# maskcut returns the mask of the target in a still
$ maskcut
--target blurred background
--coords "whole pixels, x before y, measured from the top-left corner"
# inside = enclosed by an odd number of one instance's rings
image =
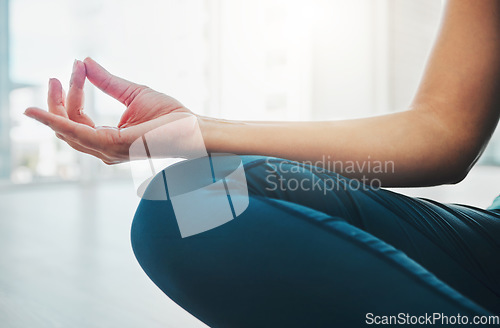
[[[316,120],[353,118],[404,110],[408,107],[417,86],[439,24],[442,2],[437,0],[177,0],[152,1],[0,0],[0,327],[200,327],[204,326],[162,294],[148,279],[134,259],[129,240],[130,223],[139,200],[135,195],[128,164],[106,166],[98,160],[76,152],[54,136],[48,128],[29,119],[22,114],[27,106],[46,108],[47,83],[50,77],[60,78],[64,86],[68,85],[73,60],[91,56],[115,74],[174,96],[196,113],[231,119],[266,120]],[[500,191],[500,133],[496,133],[479,163],[464,181],[458,185],[397,190],[410,195],[486,207]],[[116,125],[124,107],[88,84],[86,90],[86,110],[98,125]]]

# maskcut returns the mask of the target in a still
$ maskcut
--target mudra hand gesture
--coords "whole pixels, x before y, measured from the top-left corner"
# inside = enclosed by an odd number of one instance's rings
[[[116,164],[129,160],[129,148],[132,143],[154,129],[165,126],[161,135],[156,134],[165,149],[165,156],[183,157],[184,153],[192,152],[193,148],[200,147],[199,143],[190,141],[196,133],[196,115],[175,99],[143,85],[136,84],[111,74],[92,59],[86,58],[83,62],[78,60],[74,63],[69,90],[66,96],[59,79],[49,79],[48,106],[49,112],[32,106],[25,111],[26,115],[48,126],[55,131],[57,137],[63,140],[76,150],[95,156],[107,164]],[[97,87],[126,106],[125,110],[116,127],[96,126],[92,119],[84,112],[84,93],[83,88],[86,78]],[[183,124],[168,124],[184,118],[192,118],[188,120],[182,120]]]

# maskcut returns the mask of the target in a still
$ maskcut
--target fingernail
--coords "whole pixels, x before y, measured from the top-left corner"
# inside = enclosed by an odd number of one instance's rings
[[[48,91],[49,95],[50,95],[53,88],[52,86],[55,82],[55,78],[49,78],[48,87]]]
[[[30,118],[34,118],[28,114],[28,109],[26,109],[23,114],[28,117]]]

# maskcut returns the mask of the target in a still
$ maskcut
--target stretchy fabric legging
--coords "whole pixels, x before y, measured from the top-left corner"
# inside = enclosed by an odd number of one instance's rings
[[[140,265],[156,285],[175,302],[211,327],[365,327],[370,317],[403,313],[416,316],[435,313],[468,316],[471,321],[475,315],[500,315],[500,211],[488,211],[464,205],[443,204],[425,199],[413,198],[382,189],[375,190],[328,171],[289,160],[257,156],[242,156],[249,190],[249,206],[240,216],[214,229],[185,238],[181,237],[170,201],[141,200],[132,225],[132,246]],[[328,190],[320,187],[319,180],[329,186]],[[163,179],[160,173],[155,179]]]

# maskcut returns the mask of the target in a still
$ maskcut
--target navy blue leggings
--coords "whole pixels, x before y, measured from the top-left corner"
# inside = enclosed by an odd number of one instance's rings
[[[375,316],[407,314],[414,316],[436,313],[467,316],[471,321],[474,316],[500,314],[500,211],[488,211],[464,205],[449,205],[361,185],[334,173],[289,160],[257,156],[242,156],[248,185],[250,202],[247,209],[238,217],[214,229],[185,238],[181,237],[170,201],[141,200],[132,225],[132,246],[140,265],[156,285],[175,302],[211,327],[363,327]],[[336,187],[326,190],[324,181]],[[155,179],[163,179],[160,173]]]

